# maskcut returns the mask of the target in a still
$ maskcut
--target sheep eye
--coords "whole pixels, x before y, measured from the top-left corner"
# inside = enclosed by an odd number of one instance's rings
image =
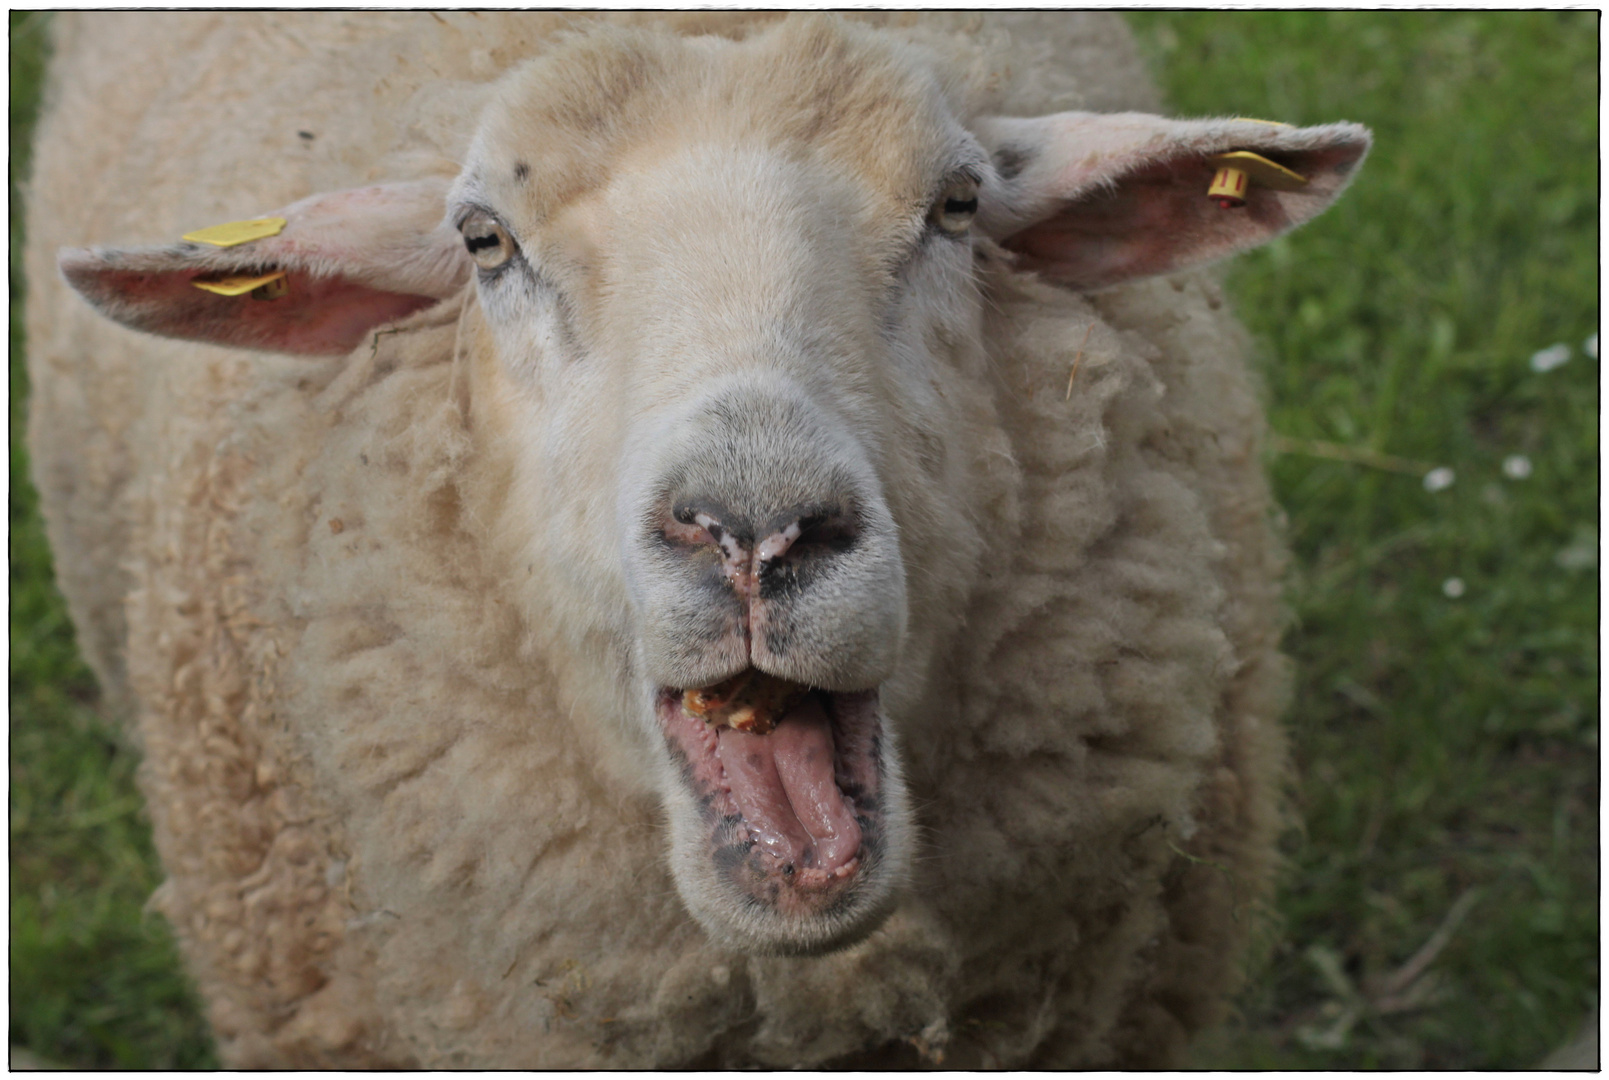
[[[963,235],[969,228],[978,209],[978,184],[969,178],[962,178],[951,184],[935,202],[930,214],[930,220],[941,230],[952,235]]]
[[[505,264],[516,252],[516,245],[506,230],[488,214],[478,211],[468,216],[460,226],[466,248],[477,265],[484,270],[493,270]]]

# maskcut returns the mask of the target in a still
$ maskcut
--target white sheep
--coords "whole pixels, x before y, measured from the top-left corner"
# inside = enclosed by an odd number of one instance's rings
[[[112,702],[134,716],[170,917],[229,1065],[635,1066],[943,1063],[954,1067],[1140,1065],[1178,1061],[1188,1034],[1220,1017],[1270,889],[1283,769],[1277,570],[1259,458],[1262,417],[1215,279],[1188,268],[1270,238],[1326,207],[1368,148],[1363,129],[1154,118],[1152,93],[1116,17],[1070,13],[808,16],[277,12],[62,16],[30,202],[31,439],[43,506],[79,637]],[[1239,207],[1206,198],[1219,154],[1250,151],[1297,174],[1296,190],[1258,173]],[[279,218],[232,247],[175,239],[202,224]],[[281,273],[279,299],[219,296],[195,284]]]

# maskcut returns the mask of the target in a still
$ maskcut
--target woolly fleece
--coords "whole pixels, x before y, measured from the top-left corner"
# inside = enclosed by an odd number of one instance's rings
[[[488,534],[508,478],[476,412],[476,380],[454,357],[476,331],[460,297],[424,311],[339,360],[256,355],[136,335],[97,317],[54,276],[56,248],[112,239],[149,243],[343,186],[454,173],[491,80],[583,18],[559,13],[63,14],[29,202],[30,446],[61,580],[87,656],[145,753],[141,776],[168,879],[153,902],[173,923],[230,1067],[939,1064],[949,1067],[1157,1066],[1178,1061],[1190,1033],[1221,1018],[1271,887],[1285,757],[1277,721],[1285,690],[1276,581],[1281,563],[1258,459],[1263,424],[1235,325],[1210,274],[1194,273],[1083,297],[991,263],[986,366],[943,373],[969,430],[938,434],[983,448],[966,467],[976,506],[978,568],[963,601],[920,627],[944,645],[901,740],[924,844],[904,903],[866,942],[822,959],[751,958],[714,950],[682,906],[665,865],[659,808],[623,776],[609,733],[572,720],[576,675],[552,664],[563,628],[540,624],[509,601],[507,547]],[[949,56],[978,109],[1014,115],[1157,107],[1122,25],[1113,15],[1033,14],[871,16]],[[638,21],[739,37],[770,16],[683,14]]]

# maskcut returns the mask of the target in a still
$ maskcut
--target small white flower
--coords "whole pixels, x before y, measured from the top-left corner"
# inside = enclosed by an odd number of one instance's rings
[[[1598,359],[1598,343],[1599,337],[1596,332],[1586,339],[1583,345],[1584,352],[1590,357],[1594,359]]]
[[[1423,479],[1423,483],[1426,490],[1433,493],[1444,490],[1452,485],[1455,480],[1455,473],[1453,469],[1444,466],[1435,468],[1426,473]]]
[[[1554,560],[1561,568],[1571,571],[1582,571],[1596,568],[1599,560],[1599,537],[1596,529],[1588,524],[1576,528],[1570,544],[1557,552]]]
[[[1505,458],[1502,464],[1502,472],[1511,479],[1522,480],[1527,478],[1532,474],[1533,467],[1529,458],[1522,454],[1515,454]]]
[[[1530,365],[1534,372],[1542,373],[1553,370],[1566,362],[1570,359],[1572,351],[1568,344],[1558,343],[1534,353],[1530,359]]]
[[[1458,599],[1465,594],[1466,586],[1463,580],[1457,577],[1451,577],[1442,582],[1442,592],[1450,599]]]

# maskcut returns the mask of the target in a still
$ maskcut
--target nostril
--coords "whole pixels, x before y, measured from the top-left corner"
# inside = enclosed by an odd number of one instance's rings
[[[707,513],[700,512],[695,514],[693,519],[696,524],[702,528],[718,543],[724,544],[723,538],[727,535],[727,531],[717,519]]]
[[[704,542],[720,542],[722,536],[730,531],[722,523],[723,513],[691,503],[683,503],[675,506],[671,515],[672,520],[690,532],[698,531]]]
[[[800,520],[801,534],[797,543],[836,553],[846,551],[853,546],[860,532],[858,520],[850,511],[819,513]]]
[[[738,562],[746,565],[749,559],[748,550],[752,542],[752,531],[744,520],[712,501],[696,499],[673,501],[668,512],[660,521],[660,527],[667,542],[688,547],[712,547],[719,551],[724,562],[737,566]]]
[[[787,556],[803,557],[842,553],[852,547],[859,532],[858,524],[848,511],[824,510],[800,515],[770,532],[756,546],[755,557],[761,569],[784,561]]]
[[[774,561],[786,553],[801,536],[803,531],[801,522],[793,522],[765,537],[757,546],[755,554],[758,562],[763,565]]]
[[[689,508],[678,508],[671,515],[660,522],[660,528],[666,540],[674,544],[696,547],[717,544],[719,539],[697,521],[697,515]]]

